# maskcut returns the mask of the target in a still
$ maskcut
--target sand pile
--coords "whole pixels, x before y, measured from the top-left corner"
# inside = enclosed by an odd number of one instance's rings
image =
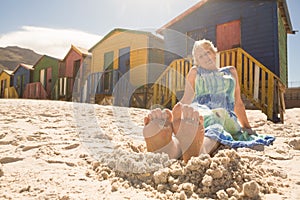
[[[115,178],[111,186],[116,190],[124,185],[142,189],[142,190],[151,192],[150,198],[167,199],[185,199],[190,198],[195,199],[202,198],[227,199],[261,199],[265,194],[276,193],[279,186],[284,187],[288,187],[282,184],[287,177],[287,174],[280,171],[280,169],[269,168],[263,165],[264,159],[254,159],[250,156],[242,156],[235,150],[224,149],[219,151],[215,156],[211,157],[206,153],[198,157],[193,157],[186,165],[183,161],[166,160],[164,155],[147,153],[145,154],[134,154],[117,151],[105,161],[104,157],[100,163],[108,162],[108,168],[104,168],[100,164],[94,169],[103,179],[107,179],[112,172],[114,172],[110,178]],[[278,182],[274,184],[274,177]],[[120,159],[125,156],[127,159]],[[164,168],[163,165],[169,165]],[[158,170],[154,168],[159,166]],[[106,170],[109,169],[109,175]],[[148,172],[144,173],[145,169]]]

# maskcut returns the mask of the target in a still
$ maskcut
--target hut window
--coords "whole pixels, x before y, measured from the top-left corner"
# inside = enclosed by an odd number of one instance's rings
[[[111,51],[104,54],[104,71],[111,70],[113,69],[113,61],[114,53],[115,52]]]
[[[103,75],[104,81],[103,81],[104,83],[104,91],[106,91],[110,90],[112,82],[112,75],[113,65],[114,53],[115,52],[111,51],[104,54],[104,77]]]
[[[74,64],[73,75],[74,79],[74,83],[72,84],[74,84],[72,89],[74,90],[72,91],[76,91],[78,92],[80,85],[79,86],[80,82],[80,75],[81,77],[80,71],[81,63],[81,59],[74,61],[73,66]]]
[[[73,74],[73,76],[75,79],[80,68],[81,62],[80,58],[79,60],[74,61],[73,66],[74,64]]]

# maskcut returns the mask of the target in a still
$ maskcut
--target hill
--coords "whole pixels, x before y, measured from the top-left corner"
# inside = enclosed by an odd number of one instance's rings
[[[4,47],[0,47],[0,70],[4,69],[13,70],[14,70],[16,66],[20,63],[30,64],[31,65],[35,64],[42,55],[36,53],[32,50],[15,46],[10,46],[3,48]]]

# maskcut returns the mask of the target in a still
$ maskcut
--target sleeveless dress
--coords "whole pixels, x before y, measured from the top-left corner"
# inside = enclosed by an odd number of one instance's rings
[[[226,67],[215,70],[208,70],[198,66],[197,69],[197,75],[195,81],[195,96],[192,105],[198,112],[204,116],[205,136],[217,141],[232,148],[247,147],[253,147],[257,145],[270,145],[276,138],[272,136],[259,134],[258,133],[249,135],[247,131],[243,131],[234,112],[234,104],[235,100],[234,95],[236,85],[235,80],[230,71],[230,67]]]

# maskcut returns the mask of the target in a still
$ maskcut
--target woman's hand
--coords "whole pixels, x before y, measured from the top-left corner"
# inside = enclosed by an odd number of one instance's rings
[[[257,137],[257,135],[256,131],[251,128],[242,128],[243,133],[244,132],[247,132],[249,136],[250,135],[256,135]]]

